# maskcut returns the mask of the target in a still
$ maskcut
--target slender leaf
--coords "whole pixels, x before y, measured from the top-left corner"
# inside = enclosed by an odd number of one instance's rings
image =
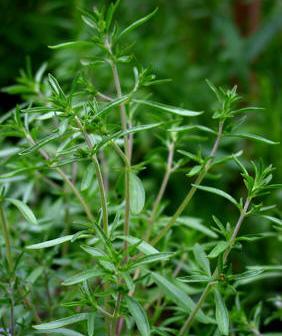
[[[66,236],[65,236],[51,240],[40,243],[27,246],[26,249],[39,249],[46,248],[58,245],[68,241],[71,241],[74,236],[75,235],[68,235]]]
[[[228,242],[224,241],[221,241],[217,242],[215,246],[211,251],[208,256],[210,258],[215,258],[217,257],[228,248],[229,244]]]
[[[131,236],[119,236],[118,238],[125,240],[126,240],[132,245],[136,245],[136,248],[140,251],[146,255],[148,255],[160,253],[158,250],[148,243],[138,238]]]
[[[179,115],[184,116],[188,116],[192,117],[193,116],[197,116],[203,113],[204,112],[199,112],[188,110],[181,108],[163,104],[161,103],[151,101],[135,99],[133,101],[137,103],[149,106],[160,110],[163,111]]]
[[[118,40],[126,34],[134,30],[146,22],[157,12],[158,8],[157,8],[152,12],[148,14],[148,15],[144,17],[139,19],[131,24],[126,28],[118,35]]]
[[[150,327],[146,313],[142,306],[133,298],[128,296],[127,298],[126,296],[126,302],[128,309],[130,313],[134,319],[141,336],[150,336]]]
[[[101,271],[97,270],[87,270],[82,272],[81,272],[67,279],[62,283],[64,286],[68,286],[80,283],[94,277],[101,276]]]
[[[193,253],[198,265],[199,265],[204,272],[209,275],[211,274],[210,265],[209,261],[205,252],[201,245],[197,243],[194,247],[193,249]]]
[[[205,186],[203,186],[195,185],[194,184],[192,185],[198,189],[212,193],[213,193],[225,198],[238,207],[238,203],[237,202],[232,196],[221,190],[216,188]]]
[[[79,48],[93,46],[93,42],[87,41],[71,41],[62,43],[56,45],[48,46],[51,49],[56,49],[72,47],[77,47]]]
[[[279,142],[275,142],[273,141],[258,135],[247,133],[234,133],[236,134],[231,134],[228,136],[235,137],[244,138],[253,140],[264,143],[271,145],[275,145],[279,144]]]
[[[142,182],[138,176],[134,173],[130,171],[129,189],[130,201],[130,208],[132,213],[135,214],[139,214],[142,210],[144,206],[145,202],[145,191]]]
[[[218,235],[207,227],[202,224],[201,223],[202,220],[198,218],[185,216],[182,216],[177,219],[177,222],[187,227],[195,230],[201,232],[207,236],[213,238],[217,238],[218,236]]]
[[[167,252],[160,252],[162,253],[153,254],[143,257],[136,261],[131,267],[131,270],[134,266],[134,268],[139,267],[145,265],[149,263],[166,260],[172,257],[173,253]]]
[[[36,218],[32,211],[26,204],[19,200],[11,198],[7,198],[7,202],[8,201],[17,207],[18,209],[26,220],[30,223],[34,225],[37,225],[38,223]]]
[[[229,335],[229,318],[228,311],[226,307],[225,303],[218,289],[215,288],[214,291],[214,295],[216,311],[216,320],[218,325],[219,331],[220,331],[222,335]]]
[[[67,325],[73,324],[78,322],[83,321],[88,319],[88,313],[79,313],[81,314],[76,314],[68,317],[53,321],[50,322],[37,325],[34,326],[34,328],[38,330],[42,330],[55,329],[63,327]]]

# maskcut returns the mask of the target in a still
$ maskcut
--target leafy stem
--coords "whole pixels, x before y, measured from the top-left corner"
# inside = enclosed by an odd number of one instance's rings
[[[74,184],[69,178],[63,171],[63,170],[58,167],[55,168],[55,169],[65,182],[70,188],[73,192],[81,204],[89,220],[92,221],[94,220],[94,217],[89,206],[88,205],[79,191]],[[51,161],[48,153],[43,149],[39,149],[39,152],[43,158],[47,161]],[[25,132],[25,135],[30,144],[35,145],[36,143],[30,134],[30,133]]]
[[[99,162],[96,154],[93,154],[91,157],[94,164],[99,187],[100,196],[102,212],[103,228],[104,231],[107,236],[108,230],[108,219],[107,200],[106,195],[103,178]],[[85,141],[89,149],[91,150],[93,149],[93,145],[90,137],[83,126],[79,118],[76,115],[75,119],[77,124],[83,135],[85,139]]]
[[[188,332],[198,311],[199,311],[202,306],[212,287],[217,281],[218,276],[219,274],[219,270],[217,266],[216,268],[212,275],[212,281],[208,283],[198,301],[193,310],[185,322],[180,332],[179,336],[183,336],[186,332]],[[240,212],[240,215],[238,219],[230,239],[229,240],[229,246],[225,251],[223,255],[223,267],[226,262],[229,255],[233,247],[240,229],[243,222],[247,214],[248,209],[251,201],[251,198],[248,197],[246,200],[242,209]]]
[[[3,207],[3,203],[1,201],[0,204],[0,216],[1,228],[3,232],[3,236],[5,241],[6,252],[6,255],[9,271],[12,274],[14,266],[14,263],[12,254],[11,249],[10,236],[8,224],[6,220]]]
[[[175,223],[176,222],[178,218],[189,204],[197,189],[197,186],[199,186],[209,170],[215,156],[217,152],[219,145],[223,132],[224,121],[222,120],[219,122],[217,135],[211,151],[209,157],[210,157],[206,163],[204,165],[201,171],[201,172],[196,179],[193,185],[180,205],[170,220],[157,236],[152,240],[152,244],[154,245],[158,243],[166,234]]]

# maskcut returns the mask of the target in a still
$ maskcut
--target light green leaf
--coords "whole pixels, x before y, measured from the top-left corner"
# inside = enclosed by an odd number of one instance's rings
[[[54,334],[60,336],[86,336],[76,331],[71,330],[66,328],[59,328],[57,329],[40,330],[36,331],[36,334],[46,334],[44,335]]]
[[[173,253],[167,252],[160,252],[162,253],[153,254],[143,257],[136,261],[131,267],[131,269],[134,268],[142,266],[147,264],[150,263],[158,261],[166,260],[172,257]]]
[[[193,253],[198,265],[199,265],[204,272],[209,275],[211,274],[210,268],[210,264],[206,254],[203,248],[200,244],[196,243],[193,249]]]
[[[279,225],[282,225],[282,220],[278,218],[272,216],[264,215],[264,216],[261,217],[265,217],[263,218],[267,219],[272,222]]]
[[[35,144],[27,148],[19,153],[19,155],[23,155],[21,156],[27,155],[39,149],[48,143],[60,137],[60,135],[56,132],[49,135],[40,140]]]
[[[85,191],[86,190],[90,187],[94,174],[94,168],[92,163],[90,164],[89,164],[83,175],[81,183],[81,191]]]
[[[57,80],[53,75],[49,73],[48,76],[48,81],[51,88],[53,92],[54,93],[58,96],[62,97],[63,99],[65,96],[65,95],[62,89]]]
[[[173,283],[164,277],[157,273],[152,272],[151,275],[153,279],[159,287],[163,290],[164,294],[165,295],[166,295],[174,302],[179,306],[182,307],[185,311],[190,312],[194,309],[195,305],[194,301],[180,288],[176,286],[177,285]],[[201,322],[204,323],[212,323],[212,320],[203,313],[200,309],[196,315],[196,319]]]
[[[216,194],[224,198],[225,198],[238,207],[238,203],[237,202],[232,196],[221,190],[216,188],[211,187],[203,186],[192,184],[192,185],[198,189],[212,193]]]
[[[193,167],[189,172],[188,174],[187,172],[187,176],[191,177],[197,175],[202,170],[202,166],[201,165],[197,165]]]
[[[103,252],[105,251],[100,250],[100,249],[85,245],[81,246],[82,249],[89,254],[95,257],[104,257],[107,255]]]
[[[228,242],[224,241],[221,241],[217,242],[215,246],[211,251],[208,256],[210,258],[215,258],[217,257],[228,248],[229,244]]]
[[[223,335],[229,335],[229,318],[228,311],[226,307],[225,303],[218,289],[215,288],[214,291],[214,295],[216,310],[216,319],[220,333]]]
[[[26,220],[30,223],[34,225],[37,225],[38,223],[36,218],[32,211],[26,204],[19,200],[11,198],[7,198],[7,202],[8,201],[17,207],[17,208],[21,213]]]
[[[272,145],[276,145],[280,143],[279,142],[275,142],[273,141],[258,135],[247,133],[237,133],[235,134],[231,134],[228,136],[234,137],[245,138],[253,140],[264,143]]]
[[[203,113],[204,112],[199,112],[188,110],[181,108],[163,104],[157,102],[149,101],[145,100],[133,99],[134,102],[152,107],[163,111],[179,115],[184,116],[188,116],[192,117],[193,116],[197,116]]]
[[[79,47],[77,48],[93,46],[93,42],[87,41],[71,41],[62,43],[56,45],[48,46],[51,49],[57,49],[71,47]]]
[[[68,235],[66,236],[65,236],[51,240],[40,243],[27,246],[26,249],[39,249],[46,248],[58,245],[68,241],[72,240],[72,238],[76,235]]]
[[[33,326],[35,329],[40,330],[55,329],[60,328],[67,325],[73,324],[78,322],[83,321],[88,319],[88,313],[79,313],[81,314],[77,314],[64,318],[50,322],[37,325]]]
[[[152,12],[148,14],[148,15],[144,17],[139,19],[131,24],[126,28],[118,35],[117,39],[119,39],[125,35],[126,34],[134,30],[146,22],[157,12],[158,8],[157,8]]]
[[[199,125],[192,125],[188,126],[181,126],[172,128],[167,131],[176,132],[184,132],[189,131],[194,129],[201,130],[201,131],[213,134],[217,134],[217,132],[213,130],[212,129],[205,126]]]
[[[79,283],[80,283],[94,277],[100,276],[101,275],[101,271],[97,270],[88,270],[81,272],[65,280],[62,284],[62,285],[67,286],[73,285]]]
[[[148,255],[160,253],[158,250],[148,243],[138,238],[131,236],[119,236],[118,238],[125,240],[126,240],[132,245],[137,245],[136,248],[140,251],[146,255]]]
[[[198,231],[201,232],[206,235],[213,238],[217,238],[218,236],[218,235],[207,227],[202,224],[201,225],[202,220],[198,218],[185,216],[184,216],[177,218],[177,222],[183,225]]]
[[[95,117],[99,117],[104,114],[108,112],[114,108],[126,102],[129,98],[128,96],[125,96],[118,98],[114,100],[107,105],[98,112],[95,116]]]
[[[145,202],[145,191],[142,182],[138,176],[134,173],[130,171],[129,181],[129,185],[130,205],[130,209],[133,214],[139,214],[142,210],[144,206]]]
[[[89,316],[87,322],[87,326],[88,336],[94,336],[95,326],[95,314],[93,313],[89,313]]]
[[[134,299],[133,298],[128,296],[127,298],[126,296],[126,303],[129,311],[135,321],[136,324],[141,336],[150,336],[150,327],[146,313],[142,306]]]

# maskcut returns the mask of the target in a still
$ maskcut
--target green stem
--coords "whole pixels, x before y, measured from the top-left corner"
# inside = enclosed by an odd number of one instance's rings
[[[63,178],[64,182],[68,185],[75,195],[81,204],[89,220],[92,221],[94,220],[94,217],[88,205],[78,190],[72,182],[64,172],[59,167],[55,168],[55,169],[59,175]],[[50,158],[48,154],[45,150],[39,148],[39,152],[43,158],[47,161],[50,161]],[[34,140],[30,134],[26,132],[26,134],[25,134],[27,139],[32,145],[36,144]]]
[[[178,218],[189,204],[197,189],[197,188],[205,177],[208,171],[209,170],[219,146],[220,140],[222,136],[223,126],[223,121],[220,121],[218,129],[217,137],[216,138],[214,144],[210,153],[210,158],[206,163],[203,168],[201,172],[196,179],[193,185],[184,199],[174,214],[166,225],[161,231],[155,239],[153,239],[151,243],[154,245],[158,243],[167,233],[170,229],[176,222]]]
[[[4,242],[5,240],[6,253],[6,255],[9,271],[11,275],[13,273],[14,263],[11,250],[10,236],[8,224],[5,217],[2,201],[0,204],[0,216],[1,228],[3,232]]]
[[[190,328],[197,313],[205,301],[206,298],[213,284],[216,283],[219,273],[218,267],[217,266],[215,270],[213,273],[212,277],[212,281],[208,283],[196,305],[188,318],[185,322],[180,332],[179,336],[183,336],[186,332],[188,332]],[[229,255],[236,241],[236,239],[244,219],[245,219],[251,200],[250,198],[247,198],[245,202],[242,210],[241,210],[239,218],[236,224],[231,237],[229,241],[229,245],[228,249],[226,249],[223,255],[223,266],[224,266]]]
[[[132,152],[133,145],[132,144],[132,139],[126,135],[124,137],[124,147],[128,165],[126,165],[125,174],[125,204],[124,227],[124,233],[125,237],[129,236],[130,209],[130,192],[129,188],[130,172],[130,168]],[[118,98],[122,98],[122,93],[120,80],[117,67],[115,63],[112,61],[110,62],[114,80],[114,82]],[[127,131],[127,119],[125,105],[120,103],[120,113],[122,129],[123,131]],[[128,256],[128,242],[125,238],[124,243],[124,247],[125,259],[127,262]],[[109,44],[107,46],[111,54],[111,50]]]
[[[91,157],[94,164],[96,174],[98,182],[99,188],[101,205],[102,211],[103,229],[106,235],[108,234],[108,215],[107,202],[106,195],[103,178],[98,159],[95,153]],[[89,149],[91,150],[93,149],[93,145],[91,139],[89,135],[86,131],[79,118],[76,116],[75,118],[78,126],[82,133],[85,139],[85,141]]]

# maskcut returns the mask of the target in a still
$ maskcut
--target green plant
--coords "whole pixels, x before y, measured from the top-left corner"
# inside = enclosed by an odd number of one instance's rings
[[[125,41],[127,35],[149,20],[156,11],[122,29],[115,24],[114,15],[118,8],[118,2],[100,10],[83,11],[82,18],[88,28],[88,39],[63,43],[50,48],[57,49],[68,48],[81,57],[81,66],[70,83],[61,83],[52,75],[45,76],[46,67],[42,66],[33,77],[30,71],[21,73],[20,85],[6,88],[6,92],[23,94],[24,102],[2,118],[1,137],[5,139],[5,147],[2,152],[4,159],[0,178],[4,185],[1,195],[1,225],[6,259],[2,261],[3,282],[0,289],[5,293],[3,314],[9,312],[3,319],[4,331],[20,335],[37,333],[67,335],[135,335],[137,328],[139,335],[185,335],[192,326],[195,334],[229,334],[230,330],[246,336],[254,331],[259,332],[259,323],[252,325],[252,316],[246,313],[245,324],[233,317],[227,308],[236,298],[238,307],[240,303],[238,287],[256,280],[261,276],[272,276],[275,271],[281,276],[279,265],[257,266],[234,274],[229,258],[231,251],[242,248],[243,243],[275,236],[273,231],[250,235],[240,235],[243,222],[246,217],[257,216],[281,226],[281,220],[264,213],[273,210],[273,206],[265,206],[255,201],[280,185],[271,184],[272,166],[238,161],[243,151],[219,153],[222,142],[231,138],[244,138],[272,145],[277,143],[257,135],[237,131],[243,123],[242,113],[258,108],[241,106],[236,87],[226,90],[206,81],[216,98],[212,116],[215,126],[211,128],[189,120],[196,120],[202,113],[157,102],[150,98],[150,87],[161,83],[150,70],[137,65]],[[224,197],[239,210],[239,217],[233,225],[214,216],[215,227],[204,226],[198,218],[183,216],[198,189]],[[156,197],[148,197],[150,185],[144,187],[145,170],[154,160],[153,156],[143,159],[142,145],[144,136],[153,130],[156,139],[149,137],[149,148],[156,146],[157,140],[167,151],[167,161],[163,163],[165,171]],[[171,217],[165,215],[165,192],[170,179],[175,172],[183,172],[195,181]],[[220,181],[212,171],[233,168],[236,162],[241,170],[247,194],[238,200],[232,195],[220,189]],[[185,240],[178,246],[171,235],[184,227],[197,232],[196,239]],[[18,214],[12,211],[11,204],[17,208],[27,223],[11,236],[6,211],[11,222],[16,222]],[[95,82],[95,71],[106,78],[107,87],[102,92],[99,82]],[[212,139],[210,152],[205,153],[203,145],[197,152],[198,142]],[[203,186],[202,181],[208,177],[215,179],[218,186]],[[48,303],[37,304],[35,298],[46,298]],[[195,139],[190,153],[187,149],[187,142]],[[200,296],[196,304],[190,296]],[[178,277],[181,271],[191,275]],[[64,328],[75,323],[75,329]],[[30,245],[30,240],[41,241]]]

